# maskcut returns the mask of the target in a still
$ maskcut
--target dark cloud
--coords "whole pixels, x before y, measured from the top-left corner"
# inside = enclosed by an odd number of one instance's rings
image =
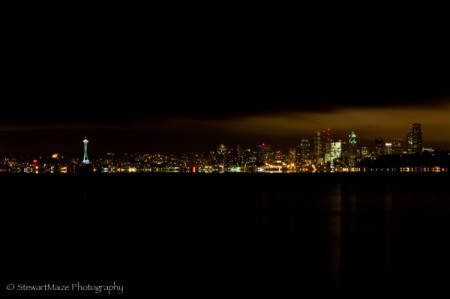
[[[92,139],[92,148],[100,151],[126,149],[139,151],[207,149],[219,142],[253,145],[261,140],[285,146],[296,144],[301,136],[309,136],[314,130],[330,126],[342,131],[352,128],[369,140],[377,133],[382,122],[385,136],[391,129],[403,137],[410,128],[410,122],[421,121],[421,110],[441,111],[450,100],[450,77],[446,34],[441,34],[437,28],[427,28],[423,23],[416,26],[409,22],[396,26],[378,18],[366,21],[366,15],[351,20],[334,12],[326,14],[320,9],[319,16],[309,17],[312,11],[304,9],[295,12],[295,17],[273,12],[259,13],[255,8],[237,15],[220,12],[193,14],[183,9],[177,12],[175,8],[165,11],[152,8],[141,12],[108,12],[109,6],[100,10],[90,9],[88,13],[70,13],[73,8],[57,14],[24,13],[23,8],[18,15],[5,22],[2,45],[0,132],[3,142],[3,151],[20,152],[34,151],[38,146],[42,151],[79,150],[81,138],[86,134]],[[428,140],[447,142],[448,132],[437,129],[448,125],[439,123],[427,112],[423,125],[441,133],[427,136]],[[369,118],[371,129],[364,126]]]
[[[9,25],[5,45],[2,122],[37,123],[62,123],[127,124],[170,117],[211,118],[227,118],[294,111],[329,111],[349,107],[400,107],[435,105],[450,100],[450,91],[447,55],[442,45],[442,37],[410,28],[360,28],[356,30],[359,24],[322,23],[318,20],[307,20],[296,24],[249,18],[233,19],[222,18],[190,19],[174,17],[164,18],[135,18],[125,14],[120,18],[96,18],[44,20],[37,22],[16,22]]]

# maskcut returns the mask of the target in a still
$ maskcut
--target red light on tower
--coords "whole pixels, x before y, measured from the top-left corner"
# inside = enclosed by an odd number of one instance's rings
[[[38,162],[39,161],[35,159],[31,162],[33,162],[33,164],[37,164]]]

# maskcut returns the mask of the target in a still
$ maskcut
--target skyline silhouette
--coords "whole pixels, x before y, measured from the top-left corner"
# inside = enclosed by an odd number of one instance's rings
[[[320,27],[315,20],[302,19],[300,24],[273,24],[269,26],[263,22],[253,23],[243,16],[232,21],[219,17],[196,22],[185,22],[187,16],[171,14],[161,19],[151,18],[151,27],[133,19],[120,25],[111,19],[108,28],[91,16],[81,22],[74,16],[57,20],[58,26],[44,21],[29,23],[32,18],[17,22],[6,33],[2,108],[0,112],[0,153],[16,153],[35,146],[37,152],[77,151],[80,136],[89,135],[101,152],[113,148],[120,151],[202,151],[214,144],[234,143],[248,146],[266,141],[286,149],[299,138],[310,136],[310,132],[331,126],[337,132],[356,131],[367,142],[379,137],[406,137],[408,124],[419,122],[424,126],[424,137],[434,147],[450,146],[450,75],[448,71],[449,59],[442,37],[434,29],[430,31],[412,27],[410,31],[401,26],[372,27],[359,21],[357,27],[369,29],[360,34],[347,24],[323,22]]]

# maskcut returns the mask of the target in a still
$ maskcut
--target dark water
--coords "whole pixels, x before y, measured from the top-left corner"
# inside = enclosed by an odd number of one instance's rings
[[[207,175],[159,174],[144,176],[96,176],[92,177],[50,176],[6,176],[1,178],[2,257],[1,273],[3,286],[8,282],[49,283],[84,281],[89,283],[115,281],[124,285],[127,294],[139,293],[172,295],[179,293],[210,296],[222,295],[239,296],[269,294],[279,297],[326,293],[362,296],[391,293],[408,294],[445,292],[450,278],[450,197],[448,176],[336,176],[272,175]]]

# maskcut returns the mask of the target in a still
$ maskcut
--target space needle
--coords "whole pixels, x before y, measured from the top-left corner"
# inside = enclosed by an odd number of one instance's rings
[[[84,154],[82,163],[85,164],[90,164],[90,162],[88,158],[87,151],[87,146],[89,142],[89,141],[86,136],[83,141],[84,147]]]

